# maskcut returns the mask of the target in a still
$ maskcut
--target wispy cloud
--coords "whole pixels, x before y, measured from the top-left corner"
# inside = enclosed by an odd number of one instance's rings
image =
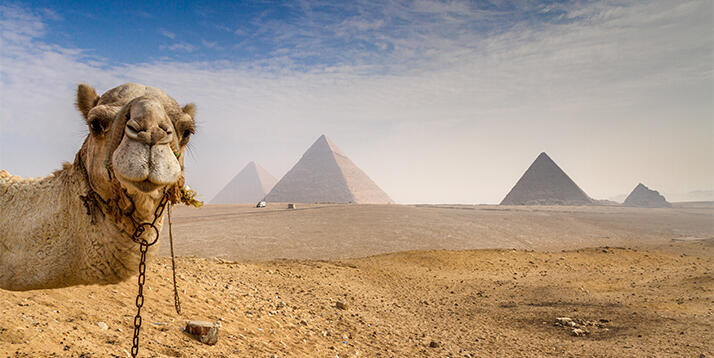
[[[136,9],[132,9],[131,12],[131,14],[145,19],[153,19],[154,17],[154,15],[148,12],[141,10]]]
[[[45,8],[44,8],[39,10],[39,11],[44,19],[54,21],[58,21],[63,20],[63,17],[60,15],[55,11],[51,9]]]
[[[82,50],[63,48],[43,42],[43,17],[14,7],[2,15],[2,75],[0,119],[0,168],[37,176],[56,167],[60,159],[70,159],[86,130],[72,106],[74,85],[85,80],[102,91],[129,80],[161,87],[181,102],[197,102],[200,127],[187,168],[191,184],[209,198],[248,161],[255,159],[277,176],[284,174],[318,135],[325,132],[392,197],[401,202],[498,202],[538,152],[546,150],[590,195],[603,198],[618,194],[641,180],[661,191],[679,192],[707,187],[714,176],[712,85],[712,3],[707,1],[623,3],[610,1],[527,8],[528,14],[512,14],[505,1],[501,7],[480,8],[472,3],[419,3],[412,7],[395,1],[373,6],[358,2],[345,5],[352,16],[330,20],[315,2],[293,4],[302,14],[299,23],[260,21],[241,33],[244,49],[266,39],[276,39],[270,56],[247,62],[181,62],[161,60],[129,66],[89,62]],[[483,21],[510,14],[517,18],[483,30]],[[194,45],[180,43],[164,47],[174,51],[195,51]],[[539,22],[530,18],[539,13],[558,13]]]
[[[3,45],[15,44],[19,43],[43,36],[45,31],[45,26],[43,22],[40,18],[20,7],[11,5],[0,5],[0,35],[3,40]]]
[[[178,51],[191,52],[196,50],[196,46],[193,45],[188,43],[182,42],[178,42],[180,43],[176,43],[168,45],[162,45],[161,47],[162,49],[166,49],[172,51]]]
[[[204,39],[202,41],[203,46],[207,48],[216,48],[217,46],[217,42],[213,41],[208,41]]]
[[[159,32],[161,35],[170,39],[175,39],[176,36],[175,33],[174,33],[160,27]]]

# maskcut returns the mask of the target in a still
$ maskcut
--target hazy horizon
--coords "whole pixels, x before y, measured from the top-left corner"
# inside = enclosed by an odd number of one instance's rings
[[[397,203],[499,203],[541,151],[547,153],[589,196],[600,200],[626,195],[640,182],[666,195],[714,190],[714,9],[711,1],[656,1],[632,4],[614,1],[530,2],[389,1],[383,4],[310,1],[270,4],[259,2],[161,6],[138,3],[129,7],[119,4],[47,5],[18,1],[0,7],[0,168],[21,176],[45,176],[73,158],[88,130],[73,104],[77,83],[86,82],[101,93],[129,80],[161,88],[181,103],[196,102],[198,129],[186,161],[187,181],[207,202],[250,161],[255,161],[279,180],[322,133],[327,136]]]

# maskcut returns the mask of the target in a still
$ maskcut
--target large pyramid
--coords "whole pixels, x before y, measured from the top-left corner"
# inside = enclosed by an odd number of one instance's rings
[[[526,171],[520,179],[502,201],[500,205],[589,205],[596,204],[595,201],[588,197],[544,151],[536,159]]]
[[[627,206],[656,208],[669,207],[673,206],[668,202],[667,202],[664,196],[660,195],[658,191],[650,189],[641,183],[640,182],[624,201],[623,205]]]
[[[245,166],[209,203],[214,204],[256,203],[264,198],[266,194],[271,190],[277,181],[274,177],[259,165],[252,161]]]
[[[333,142],[323,134],[316,141],[304,154],[294,167],[279,181],[264,199],[269,202],[287,202],[310,203],[320,202],[341,203],[393,203],[390,197],[383,191],[336,146]]]

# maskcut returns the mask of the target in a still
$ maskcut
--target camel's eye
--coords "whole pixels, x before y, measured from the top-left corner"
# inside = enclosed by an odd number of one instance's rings
[[[177,135],[180,133],[181,135],[179,143],[181,146],[185,146],[188,142],[191,135],[195,133],[195,128],[192,123],[186,122],[187,121],[182,121],[175,126]]]
[[[97,119],[95,119],[90,122],[89,126],[91,131],[94,135],[97,135],[103,133],[105,128],[104,124],[101,120]]]

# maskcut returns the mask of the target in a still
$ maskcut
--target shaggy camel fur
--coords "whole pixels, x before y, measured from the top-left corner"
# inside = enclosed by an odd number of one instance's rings
[[[64,287],[73,285],[117,283],[137,273],[139,259],[138,245],[130,239],[136,224],[154,220],[154,211],[166,191],[174,203],[183,184],[183,161],[185,148],[194,129],[194,106],[190,104],[183,107],[159,89],[127,82],[98,96],[92,87],[82,84],[78,87],[76,104],[89,128],[89,132],[73,163],[65,163],[61,169],[44,178],[21,178],[0,170],[0,289],[26,290]],[[151,241],[155,235],[152,229],[141,237]],[[163,220],[159,218],[156,225],[160,231]],[[155,251],[155,244],[149,252]]]

